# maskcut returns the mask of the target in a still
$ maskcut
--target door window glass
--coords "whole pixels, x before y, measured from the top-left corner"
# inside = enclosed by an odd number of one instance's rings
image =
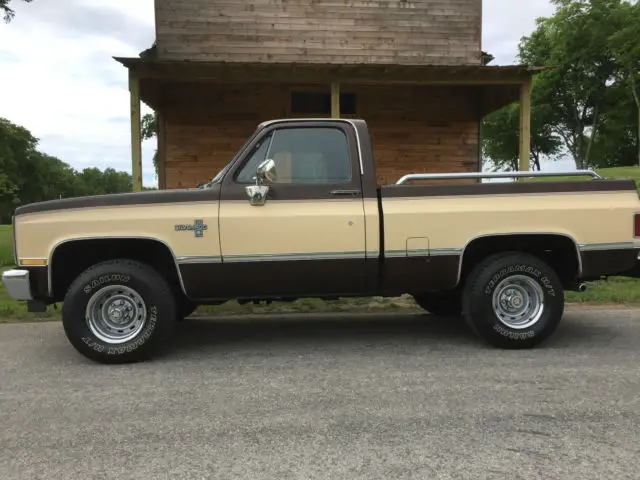
[[[272,158],[276,165],[277,184],[326,184],[347,183],[351,181],[352,175],[348,141],[343,131],[337,128],[326,127],[285,128],[278,129],[273,132],[273,138],[263,140],[261,145],[253,153],[238,175],[237,180],[242,183],[249,183],[254,181],[256,169],[260,162],[266,158]]]

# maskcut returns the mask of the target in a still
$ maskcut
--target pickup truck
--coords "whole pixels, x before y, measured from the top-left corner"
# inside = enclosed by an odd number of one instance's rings
[[[62,301],[62,325],[70,343],[85,356],[102,364],[147,360],[162,346],[175,323],[203,304],[217,304],[227,301],[284,301],[307,297],[323,298],[412,295],[418,305],[432,314],[463,316],[473,331],[490,346],[502,348],[532,348],[552,335],[563,315],[566,290],[583,291],[585,282],[613,275],[640,277],[640,202],[633,180],[604,180],[592,171],[564,172],[557,175],[591,175],[593,179],[575,180],[483,182],[482,177],[549,175],[541,172],[409,174],[392,185],[378,185],[370,133],[364,120],[334,119],[282,119],[261,123],[234,157],[210,182],[195,188],[106,195],[41,202],[17,207],[13,217],[16,267],[2,274],[7,291],[16,300],[28,302],[29,311],[42,311],[49,305]]]

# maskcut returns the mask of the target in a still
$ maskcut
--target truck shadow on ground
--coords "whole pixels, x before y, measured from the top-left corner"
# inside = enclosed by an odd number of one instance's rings
[[[177,325],[171,340],[171,351],[185,353],[203,348],[231,347],[235,350],[246,346],[255,349],[262,346],[297,349],[365,345],[369,347],[421,345],[431,347],[450,347],[480,349],[491,348],[472,332],[460,316],[438,316],[418,313],[414,314],[300,314],[212,317],[191,317]],[[553,336],[538,348],[579,347],[604,341],[610,342],[623,333],[613,327],[582,322],[579,317],[565,318]]]
[[[475,342],[475,337],[461,317],[443,317],[425,314],[301,314],[207,317],[191,317],[177,324],[173,336],[174,348],[187,349],[192,346],[207,345],[234,344],[261,342],[289,344],[311,343],[316,344],[342,342],[354,343],[363,342],[379,342],[387,344],[391,341],[399,343],[414,339],[462,343]]]

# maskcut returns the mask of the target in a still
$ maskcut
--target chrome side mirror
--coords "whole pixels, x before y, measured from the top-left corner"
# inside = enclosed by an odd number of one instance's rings
[[[277,179],[277,175],[275,163],[273,159],[266,159],[258,165],[257,170],[257,174],[256,178],[259,183],[264,183],[266,179],[266,181],[270,183],[275,183]]]
[[[260,206],[265,204],[270,187],[268,185],[264,185],[265,181],[273,184],[277,178],[277,174],[274,160],[268,159],[259,164],[256,170],[256,184],[244,188],[249,199],[250,204],[254,206]]]
[[[269,186],[265,185],[252,185],[244,187],[249,200],[250,204],[254,206],[259,206],[263,205],[266,201],[267,195],[269,190]]]

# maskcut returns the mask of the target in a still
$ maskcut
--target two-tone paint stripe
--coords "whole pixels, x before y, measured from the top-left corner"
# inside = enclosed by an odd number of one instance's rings
[[[378,258],[380,252],[376,250],[363,251],[357,250],[355,251],[301,252],[265,253],[253,254],[209,255],[194,255],[180,256],[176,258],[177,263],[182,264],[205,263],[230,263],[276,261],[298,261]],[[411,249],[393,250],[384,250],[384,258],[402,258],[428,256],[432,257],[439,256],[461,256],[465,249],[461,247],[448,248]],[[579,244],[578,248],[580,252],[612,250],[640,249],[640,242],[614,242]]]

